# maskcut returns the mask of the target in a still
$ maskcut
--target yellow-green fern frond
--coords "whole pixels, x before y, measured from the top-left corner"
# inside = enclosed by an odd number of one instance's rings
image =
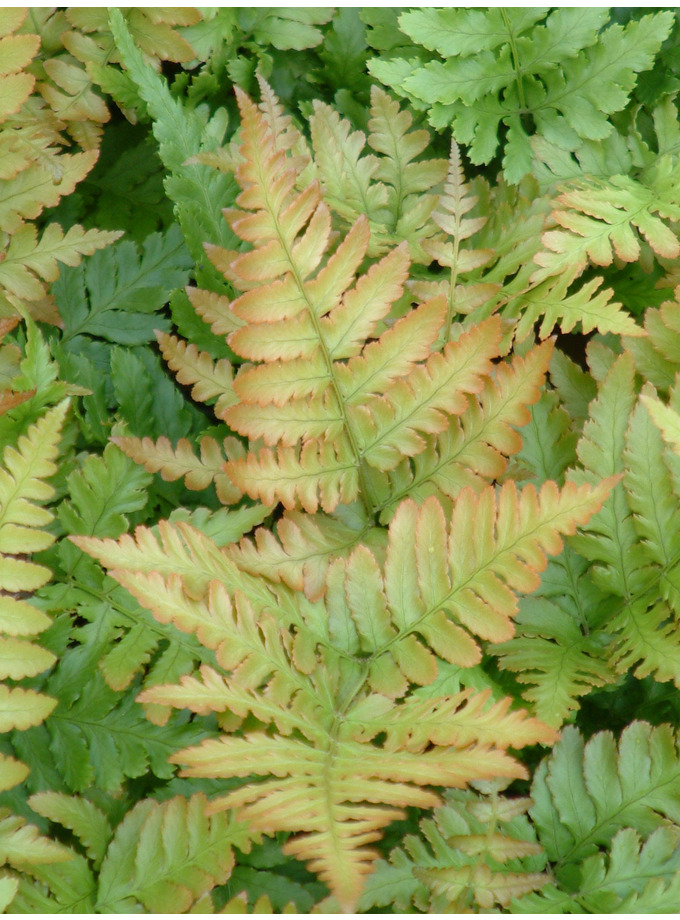
[[[159,539],[143,529],[118,541],[75,538],[76,544],[97,557],[155,618],[194,635],[216,658],[174,684],[147,687],[138,698],[145,704],[186,708],[198,714],[216,713],[227,734],[172,756],[193,777],[263,777],[214,800],[209,810],[233,809],[256,832],[294,831],[283,851],[303,859],[329,885],[343,907],[351,910],[378,853],[370,846],[407,806],[429,808],[439,801],[430,786],[462,787],[472,779],[523,776],[523,768],[508,755],[507,748],[555,740],[555,734],[541,722],[509,709],[509,699],[490,704],[488,693],[425,697],[411,693],[412,686],[432,683],[438,674],[437,656],[465,668],[480,661],[479,641],[494,643],[511,635],[518,594],[534,591],[548,554],[561,550],[561,534],[571,533],[600,507],[612,483],[592,487],[545,485],[538,494],[531,485],[518,494],[512,482],[500,489],[464,490],[455,501],[450,529],[440,505],[430,497],[419,510],[414,502],[403,502],[391,523],[384,565],[367,546],[357,545],[346,559],[338,558],[327,567],[325,590],[306,597],[287,585],[304,573],[280,569],[280,581],[262,578],[238,568],[243,554],[220,549],[186,525],[162,524]],[[242,737],[231,734],[249,716],[262,726]],[[253,553],[249,548],[245,565],[251,569]]]
[[[6,447],[0,468],[0,679],[14,681],[34,676],[50,667],[56,660],[54,655],[33,642],[32,638],[49,626],[49,618],[22,596],[34,592],[51,578],[51,570],[30,560],[30,555],[51,545],[55,538],[43,528],[53,520],[53,514],[42,505],[54,495],[54,489],[45,481],[56,472],[60,431],[69,402],[65,401],[50,410],[21,436],[15,446]],[[6,732],[16,728],[24,729],[42,722],[56,705],[56,701],[33,690],[4,683],[0,687],[0,731]],[[23,779],[21,767],[5,759],[5,765],[17,782]]]

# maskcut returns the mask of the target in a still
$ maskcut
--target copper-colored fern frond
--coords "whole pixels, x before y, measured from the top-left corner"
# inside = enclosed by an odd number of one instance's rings
[[[237,98],[242,120],[236,178],[241,188],[235,207],[224,211],[234,233],[250,247],[241,253],[206,244],[209,259],[241,293],[228,304],[221,295],[192,294],[192,301],[217,334],[228,334],[229,346],[246,362],[234,376],[232,392],[229,368],[169,337],[162,343],[181,381],[195,385],[197,399],[220,397],[217,410],[231,428],[261,450],[227,463],[226,471],[238,488],[268,504],[280,501],[289,509],[332,512],[339,504],[361,499],[369,516],[378,508],[381,472],[395,468],[403,458],[419,455],[428,447],[426,437],[446,430],[450,418],[467,410],[467,395],[482,391],[499,351],[500,327],[496,317],[478,325],[440,352],[433,350],[447,315],[446,299],[436,295],[394,323],[390,314],[403,294],[411,263],[405,242],[376,261],[367,261],[371,237],[368,220],[361,214],[339,242],[332,231],[332,215],[318,182],[304,180],[305,162],[296,152],[297,135],[268,86],[262,83],[263,100],[259,107],[238,89]],[[385,147],[383,123],[376,114],[373,142]],[[414,135],[413,143],[420,151],[423,139]]]

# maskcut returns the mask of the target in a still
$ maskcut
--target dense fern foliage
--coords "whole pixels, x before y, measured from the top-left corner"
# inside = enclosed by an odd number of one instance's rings
[[[534,913],[678,912],[680,903],[680,126],[677,10],[530,8],[75,8],[6,9],[0,17],[0,903],[9,913],[249,913],[253,912]]]

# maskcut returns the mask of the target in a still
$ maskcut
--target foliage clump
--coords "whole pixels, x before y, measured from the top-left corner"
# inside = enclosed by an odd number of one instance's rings
[[[608,9],[58,9],[0,14],[0,561],[0,906],[15,913],[410,912],[673,912],[680,896],[679,730],[680,722],[680,276],[676,12]]]

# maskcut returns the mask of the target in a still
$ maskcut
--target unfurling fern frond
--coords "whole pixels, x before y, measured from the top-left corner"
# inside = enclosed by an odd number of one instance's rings
[[[162,525],[162,543],[142,528],[119,543],[74,537],[78,545],[98,558],[155,618],[194,635],[215,654],[215,662],[173,684],[147,688],[139,697],[142,702],[217,714],[234,730],[249,713],[262,726],[242,737],[230,733],[175,754],[188,776],[263,777],[212,801],[210,811],[232,808],[254,831],[298,831],[283,850],[309,862],[346,909],[354,905],[377,854],[370,846],[407,805],[429,807],[439,802],[428,786],[462,787],[471,779],[521,776],[524,770],[506,754],[507,747],[552,740],[554,736],[543,724],[509,709],[509,699],[488,705],[488,694],[469,691],[429,699],[410,693],[410,686],[431,683],[437,676],[437,656],[466,667],[480,660],[479,639],[496,642],[511,634],[517,593],[535,590],[548,553],[559,552],[562,534],[571,532],[600,506],[610,486],[527,489],[519,494],[509,482],[496,499],[493,488],[462,492],[455,503],[450,531],[441,508],[432,497],[419,510],[414,502],[403,502],[391,523],[384,567],[366,546],[357,546],[346,560],[338,559],[328,568],[324,596],[312,601],[281,583],[267,582],[238,569],[228,549],[221,550],[187,525]]]
[[[37,675],[54,664],[55,656],[32,641],[32,637],[47,629],[50,619],[20,594],[32,594],[52,577],[50,570],[29,560],[30,555],[51,545],[55,538],[43,528],[53,520],[53,514],[41,505],[54,495],[54,489],[45,482],[56,470],[60,431],[68,405],[66,400],[50,410],[11,446],[5,448],[0,469],[0,677],[4,680],[16,681]],[[56,706],[56,700],[30,689],[4,682],[0,687],[0,732],[29,728],[43,721]],[[24,779],[29,771],[17,761],[2,755],[2,788],[8,788]]]

